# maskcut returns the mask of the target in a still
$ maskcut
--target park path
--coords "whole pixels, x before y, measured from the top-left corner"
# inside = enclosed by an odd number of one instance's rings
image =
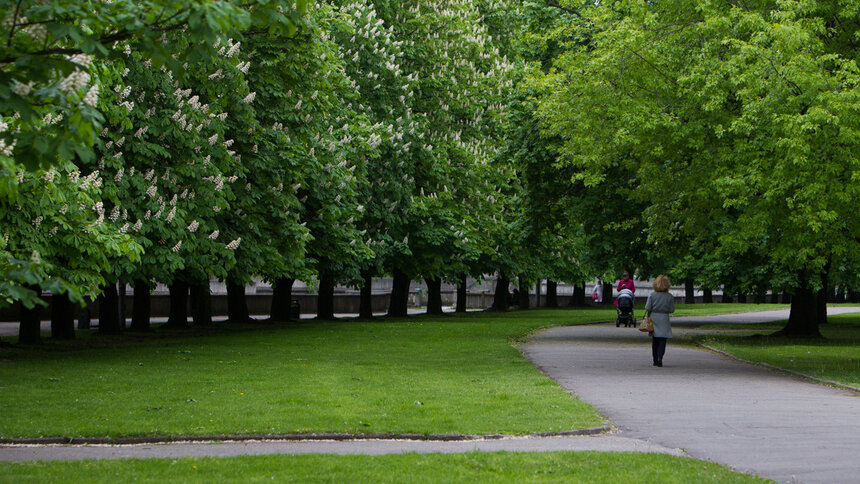
[[[520,347],[527,357],[549,376],[610,419],[624,437],[647,440],[666,447],[683,449],[692,457],[725,464],[738,470],[785,482],[860,483],[860,394],[811,383],[770,370],[736,361],[704,350],[668,344],[663,369],[651,366],[650,339],[633,328],[616,328],[614,324],[593,325],[551,328],[536,335]],[[685,326],[707,323],[758,322],[787,319],[788,311],[769,311],[739,315],[673,318],[675,334],[686,332]],[[829,308],[829,314],[860,311],[856,308]]]

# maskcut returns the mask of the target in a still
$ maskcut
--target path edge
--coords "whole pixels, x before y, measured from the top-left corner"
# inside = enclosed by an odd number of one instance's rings
[[[609,425],[557,432],[541,432],[517,435],[495,434],[482,435],[450,434],[371,433],[363,434],[335,433],[305,433],[283,434],[191,435],[165,436],[95,437],[43,437],[21,438],[0,438],[0,445],[122,445],[191,442],[201,443],[210,442],[275,441],[342,441],[365,440],[401,440],[446,442],[461,441],[496,440],[518,438],[537,438],[597,435],[613,431]]]
[[[857,393],[860,393],[860,388],[830,380],[819,378],[792,370],[772,365],[762,362],[747,360],[736,356],[723,350],[718,349],[700,342],[696,342],[696,345],[702,348],[739,362],[765,368],[782,373],[788,374],[794,376],[817,383],[835,387]]]

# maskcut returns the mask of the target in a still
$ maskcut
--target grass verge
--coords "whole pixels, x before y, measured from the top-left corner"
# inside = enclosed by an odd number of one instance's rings
[[[52,462],[0,464],[0,482],[19,483],[87,482],[91,483],[140,482],[232,483],[277,482],[391,482],[416,483],[455,482],[543,483],[548,482],[583,483],[653,482],[670,483],[749,483],[770,481],[734,472],[724,466],[687,458],[650,454],[581,452],[525,453],[472,453],[463,454],[404,454],[379,456],[333,455],[267,456],[227,458],[202,458]]]
[[[763,336],[751,336],[771,333],[782,328],[783,324],[768,323],[752,325],[721,326],[717,329],[731,330],[734,334],[713,335],[698,337],[701,342],[745,360],[764,363],[818,378],[837,382],[860,388],[860,314],[843,314],[828,317],[829,323],[820,328],[825,339],[796,339],[774,338]]]

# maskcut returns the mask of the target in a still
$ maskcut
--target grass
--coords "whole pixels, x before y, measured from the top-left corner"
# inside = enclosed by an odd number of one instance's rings
[[[0,464],[0,482],[19,483],[51,483],[80,482],[97,483],[132,482],[243,483],[266,482],[374,482],[423,483],[443,482],[580,483],[655,482],[668,483],[740,483],[771,482],[752,476],[733,472],[724,466],[692,459],[652,454],[582,452],[526,453],[472,453],[463,454],[404,454],[379,456],[333,455],[267,456],[224,458],[202,458],[13,463]]]
[[[820,327],[824,339],[793,339],[760,337],[750,337],[751,334],[769,334],[784,327],[784,323],[769,323],[750,325],[733,325],[729,327],[717,325],[710,326],[731,331],[735,334],[723,334],[701,337],[701,341],[711,346],[746,360],[760,362],[802,373],[814,377],[860,387],[860,315],[855,313],[830,316],[828,324]]]
[[[291,326],[255,325],[251,327],[219,326],[215,331],[199,334],[157,332],[139,336],[106,337],[88,333],[75,342],[53,342],[38,348],[0,348],[0,437],[100,437],[301,433],[306,432],[516,434],[560,431],[604,425],[604,419],[590,406],[574,398],[527,362],[511,343],[531,332],[545,326],[615,319],[614,309],[541,310],[501,313],[472,313],[462,316],[367,322],[303,322]],[[679,306],[679,313],[749,310],[750,305],[698,305],[690,307]]]

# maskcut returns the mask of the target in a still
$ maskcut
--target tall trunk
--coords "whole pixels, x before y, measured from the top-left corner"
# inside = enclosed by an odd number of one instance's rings
[[[491,309],[497,311],[507,311],[509,304],[508,306],[509,291],[508,293],[509,280],[505,275],[499,274],[496,281],[496,285],[493,304]]]
[[[771,304],[775,304],[779,303],[779,293],[777,289],[773,289],[771,295],[770,302]]]
[[[466,312],[467,308],[467,275],[463,274],[459,278],[457,285],[456,312],[461,313]]]
[[[67,294],[54,294],[51,298],[51,336],[55,339],[75,339],[74,316],[74,306],[69,298]]]
[[[586,305],[586,287],[585,282],[581,282],[574,285],[573,292],[568,306],[581,307]]]
[[[695,293],[694,280],[691,278],[684,278],[685,292],[685,304],[695,304]]]
[[[530,286],[521,275],[518,279],[518,287],[520,292],[519,301],[519,310],[526,310],[530,309]]]
[[[121,332],[119,313],[119,301],[116,283],[111,283],[102,287],[103,294],[99,296],[99,326],[98,331],[102,334],[116,334]]]
[[[134,290],[132,312],[132,318],[130,330],[142,332],[150,330],[151,305],[150,282],[145,280],[137,279],[133,281]]]
[[[541,307],[541,299],[542,281],[541,279],[537,279],[537,281],[535,291],[536,298],[535,299],[535,307],[537,308]]]
[[[547,279],[546,307],[553,308],[558,308],[557,289],[557,282]]]
[[[245,293],[245,283],[237,284],[228,280],[227,287],[228,320],[233,323],[237,323],[242,324],[250,322],[250,318]]]
[[[826,300],[822,301],[826,296],[823,290],[815,291],[808,288],[796,289],[791,299],[791,306],[789,319],[786,325],[782,330],[778,331],[775,335],[794,337],[812,337],[819,338],[822,336],[819,330],[819,325],[826,322]]]
[[[602,295],[604,304],[613,304],[613,292],[614,288],[612,283],[608,282],[603,282],[603,290]]]
[[[270,312],[270,319],[274,321],[290,321],[292,318],[291,310],[292,304],[292,289],[295,279],[289,278],[278,278],[274,280],[273,289],[273,293]]]
[[[186,282],[176,277],[169,287],[170,299],[170,312],[168,320],[164,327],[184,328],[189,326],[188,321],[188,303],[189,287]]]
[[[335,319],[334,314],[333,302],[334,298],[334,282],[332,277],[327,274],[320,274],[318,294],[317,305],[317,318],[319,319],[330,320]]]
[[[408,308],[409,286],[411,281],[405,273],[396,267],[393,271],[393,285],[388,312],[388,316],[393,317],[406,317],[408,313]]]
[[[118,316],[119,326],[121,330],[126,330],[126,292],[127,290],[126,283],[120,282],[118,286]]]
[[[209,281],[191,285],[190,290],[190,302],[193,322],[195,326],[205,326],[212,325],[211,292]]]
[[[429,278],[424,280],[427,285],[428,291],[427,314],[436,315],[440,315],[444,314],[442,307],[441,287],[442,279],[437,277],[435,278]]]
[[[26,308],[23,304],[19,304],[20,308],[19,341],[20,344],[38,344],[41,340],[41,307],[37,305],[30,309]],[[27,289],[35,291],[37,295],[41,293],[41,289],[37,286],[27,286]]]
[[[738,292],[737,295],[737,303],[747,303],[747,298],[746,294],[742,292]]]
[[[713,303],[713,291],[710,289],[703,289],[703,303]]]
[[[363,283],[360,289],[360,298],[359,317],[362,319],[373,319],[372,278],[371,272],[367,271],[362,272]]]

